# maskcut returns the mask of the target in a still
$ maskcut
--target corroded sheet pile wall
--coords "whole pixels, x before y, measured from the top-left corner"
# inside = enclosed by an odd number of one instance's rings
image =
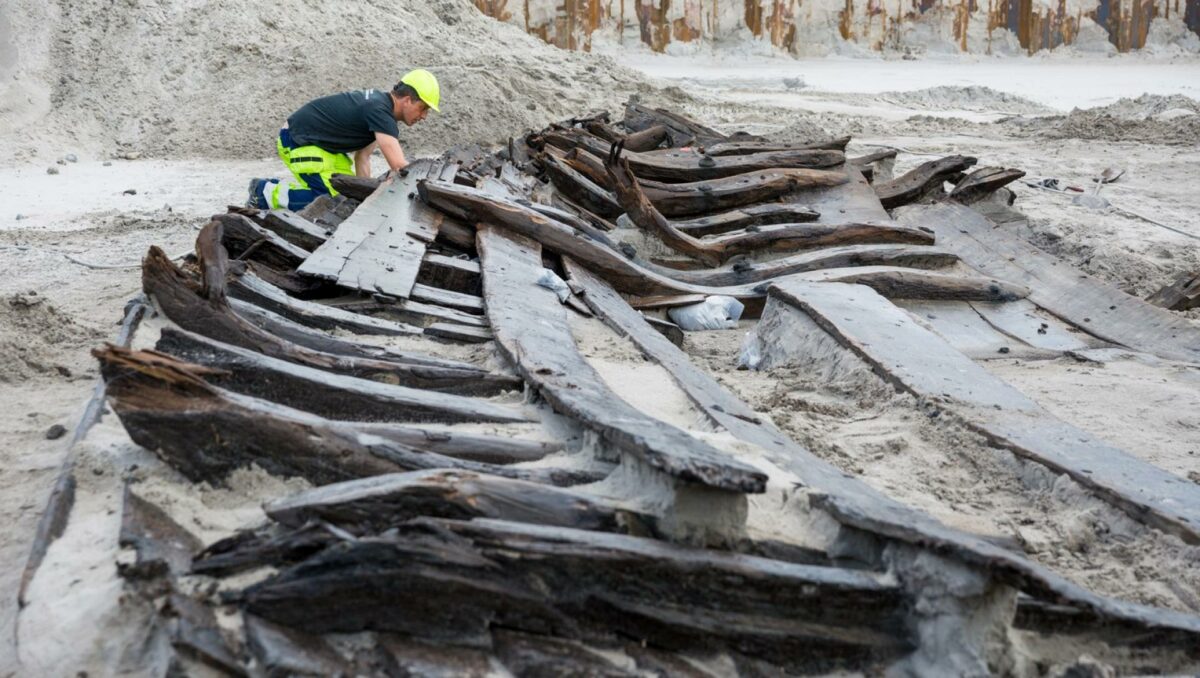
[[[621,42],[638,40],[656,51],[683,49],[705,42],[740,42],[773,46],[799,55],[817,55],[849,49],[947,51],[995,54],[1031,53],[1070,44],[1087,51],[1127,51],[1144,47],[1174,45],[1200,52],[1200,0],[475,0],[476,5],[491,17],[525,26],[526,30],[561,48],[591,50],[594,39]]]

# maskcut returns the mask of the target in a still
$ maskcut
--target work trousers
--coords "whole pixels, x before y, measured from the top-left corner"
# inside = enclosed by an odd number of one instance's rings
[[[332,153],[314,145],[295,146],[288,129],[283,127],[276,142],[279,156],[296,180],[287,185],[280,181],[271,191],[269,196],[272,208],[297,211],[308,205],[319,195],[338,196],[331,184],[331,177],[336,174],[354,174],[353,161],[346,153]]]

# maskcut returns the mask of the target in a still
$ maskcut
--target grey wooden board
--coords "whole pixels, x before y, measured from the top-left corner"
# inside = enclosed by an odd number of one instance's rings
[[[1107,343],[1078,330],[1074,331],[1074,327],[1051,315],[1042,311],[1031,301],[1026,299],[1005,303],[981,302],[969,302],[972,307],[993,326],[1002,332],[1037,348],[1057,351],[1080,350]]]
[[[437,322],[424,329],[424,334],[431,337],[446,339],[468,343],[485,343],[494,339],[491,329],[484,327],[473,327],[455,323]]]
[[[483,301],[480,297],[417,283],[413,285],[412,294],[413,299],[455,309],[473,314],[482,314],[484,309]]]
[[[1056,352],[1036,349],[1021,341],[997,330],[972,307],[971,302],[902,300],[893,302],[906,310],[922,324],[944,339],[958,351],[973,359],[990,359],[1008,357],[1052,357]]]
[[[647,415],[616,395],[578,351],[565,311],[554,292],[535,284],[542,269],[541,248],[535,241],[508,234],[497,227],[481,227],[476,238],[481,257],[488,315],[497,343],[527,383],[536,388],[557,411],[573,417],[625,453],[662,472],[687,481],[729,491],[759,493],[765,490],[767,475],[678,428]]]
[[[917,324],[904,311],[865,286],[782,281],[771,287],[770,295],[802,310],[840,342],[867,362],[883,379],[917,396],[941,403],[960,416],[967,426],[985,435],[991,442],[1066,475],[1147,524],[1171,532],[1193,543],[1200,543],[1200,486],[1148,463],[1058,419],[999,378],[992,375],[940,338]]]
[[[1200,329],[1182,317],[1147,303],[1076,269],[1012,235],[972,209],[960,205],[940,204],[900,209],[900,223],[926,226],[935,229],[938,244],[959,254],[965,263],[988,275],[1026,285],[1032,289],[1029,299],[1040,307],[1102,339],[1165,358],[1189,362],[1200,362]]]
[[[423,330],[414,326],[354,313],[323,304],[293,298],[279,288],[247,272],[229,283],[228,292],[230,296],[245,302],[259,305],[301,324],[322,329],[342,328],[363,334],[400,336],[405,335],[420,334]]]
[[[604,281],[564,257],[564,264],[573,283],[580,283],[584,299],[600,319],[629,338],[647,355],[665,368],[693,402],[738,439],[760,446],[770,461],[795,476],[810,493],[813,503],[843,524],[877,535],[934,550],[999,575],[1004,581],[1033,594],[1079,606],[1106,618],[1120,619],[1143,627],[1175,629],[1200,636],[1200,617],[1099,596],[1067,580],[1043,566],[974,535],[949,528],[926,513],[897,502],[819,458],[766,421],[711,376],[691,362],[689,356],[657,332]]]
[[[436,164],[431,160],[417,160],[408,167],[405,176],[389,178],[342,223],[334,234],[297,269],[300,273],[336,281],[340,285],[370,293],[377,292],[400,298],[408,298],[425,250],[425,243],[408,234],[414,213],[430,209],[415,198],[416,182],[426,177]]]
[[[821,214],[815,223],[833,224],[844,223],[890,223],[892,219],[880,203],[874,191],[857,167],[848,163],[843,166],[849,178],[847,183],[837,186],[800,189],[791,193],[786,197],[786,201],[807,205]]]

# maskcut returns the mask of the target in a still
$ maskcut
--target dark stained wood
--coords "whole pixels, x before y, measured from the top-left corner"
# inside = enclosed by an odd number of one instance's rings
[[[549,469],[525,469],[481,463],[435,454],[362,432],[356,428],[263,400],[237,395],[206,383],[214,371],[153,352],[125,350],[111,347],[94,351],[107,382],[110,402],[131,438],[195,482],[221,484],[230,472],[254,464],[274,475],[302,477],[318,485],[390,473],[434,468],[461,469],[540,482],[575,484],[597,480],[596,475]]]
[[[826,247],[775,259],[755,262],[738,262],[718,268],[694,270],[681,270],[672,273],[671,277],[682,282],[715,287],[754,284],[782,276],[823,269],[845,269],[857,266],[878,266],[935,269],[952,265],[959,260],[956,255],[940,247],[896,244],[854,245]]]
[[[461,311],[474,315],[481,315],[484,309],[482,299],[476,295],[463,293],[417,283],[413,287],[411,296],[414,300]]]
[[[482,373],[487,371],[471,363],[448,359],[413,351],[405,351],[376,346],[365,342],[345,339],[300,324],[253,304],[231,299],[231,307],[237,315],[261,329],[287,341],[321,352],[351,357],[465,370],[476,370]]]
[[[646,316],[645,319],[648,324],[666,338],[673,344],[678,347],[682,347],[685,338],[683,330],[673,323],[668,321],[652,317]]]
[[[1200,307],[1200,272],[1188,272],[1181,275],[1173,282],[1147,297],[1146,301],[1151,304],[1174,311],[1181,311]]]
[[[756,204],[790,195],[805,188],[817,191],[844,184],[847,180],[845,172],[833,170],[784,169],[771,169],[699,182],[668,184],[639,180],[638,184],[654,206],[668,217],[694,216]]]
[[[291,364],[365,380],[369,382],[464,395],[490,396],[521,388],[520,380],[508,375],[490,373],[473,367],[468,369],[352,358],[334,360],[322,367],[311,363],[289,362],[210,339],[198,334],[168,327],[162,330],[162,335],[156,345],[157,350],[197,363],[227,371],[230,375],[209,378],[214,384],[259,397],[269,397],[289,388],[304,389],[309,382],[322,379],[322,375],[303,370],[291,370]],[[305,396],[281,394],[282,402],[304,401]]]
[[[350,216],[361,202],[344,195],[333,197],[326,195],[321,195],[316,198],[307,206],[296,214],[320,226],[327,227],[331,232]]]
[[[404,299],[377,294],[369,298],[358,296],[344,297],[325,301],[329,305],[358,314],[380,315],[397,322],[423,326],[435,323],[450,323],[482,328],[486,326],[486,321],[476,314],[466,312],[444,305],[411,299]],[[438,296],[440,301],[444,301],[451,297],[434,293],[427,289],[425,297]],[[459,303],[469,302],[469,298],[453,297]]]
[[[753,226],[759,226],[786,223],[801,223],[813,221],[819,218],[820,214],[808,206],[794,203],[761,203],[707,216],[674,222],[674,226],[681,231],[697,237],[712,235]]]
[[[408,424],[378,423],[342,423],[356,430],[398,442],[410,447],[451,457],[493,464],[509,464],[536,461],[561,450],[565,447],[559,442],[498,435],[470,433],[452,429]]]
[[[898,153],[898,149],[883,149],[870,153],[864,156],[860,156],[851,158],[847,158],[847,163],[855,165],[861,169],[864,166],[877,162],[897,157]]]
[[[837,269],[822,269],[794,275],[791,279],[815,282],[830,282],[857,283],[870,288],[887,298],[906,299],[949,300],[1003,302],[1022,299],[1030,295],[1030,290],[1020,285],[992,278],[885,266],[862,266]]]
[[[332,234],[332,230],[322,227],[289,210],[271,210],[264,213],[263,227],[274,232],[287,241],[307,251],[311,252],[321,246]]]
[[[599,498],[593,499],[580,493],[525,481],[458,470],[431,470],[373,477],[322,486],[270,502],[263,507],[269,517],[285,526],[300,527],[311,520],[325,520],[359,535],[376,534],[422,516],[458,519],[491,518],[518,522],[612,532],[642,531],[649,528],[652,522],[650,517]]]
[[[168,576],[178,577],[187,574],[190,569],[193,556],[200,551],[203,545],[199,539],[180,525],[158,506],[134,493],[127,482],[124,493],[121,525],[118,542],[121,547],[134,549],[137,557],[135,563],[117,563],[118,571],[125,579],[149,579]]]
[[[817,223],[831,224],[850,223],[884,223],[890,221],[891,217],[881,204],[872,187],[866,180],[857,166],[847,163],[842,169],[848,178],[846,182],[830,188],[798,188],[783,198],[784,201],[806,205],[820,214]]]
[[[888,182],[875,183],[873,187],[884,208],[891,209],[917,201],[933,191],[938,191],[949,177],[962,172],[976,164],[977,158],[955,155],[926,162],[903,175]]]
[[[762,152],[785,152],[795,150],[831,150],[844,151],[851,140],[849,136],[825,140],[795,144],[760,141],[726,141],[705,146],[702,151],[710,156],[743,155]]]
[[[793,280],[776,282],[770,294],[800,309],[840,342],[868,363],[884,380],[923,399],[936,402],[956,413],[968,427],[982,434],[994,444],[1069,477],[1142,522],[1176,535],[1192,543],[1200,543],[1200,486],[1162,470],[1053,417],[1041,407],[918,324],[909,315],[869,289],[850,285],[805,283]]]
[[[711,487],[740,492],[763,492],[766,475],[676,428],[646,415],[616,396],[578,352],[566,316],[553,291],[531,284],[541,267],[541,250],[536,241],[509,235],[494,227],[479,227],[478,243],[484,274],[485,298],[497,344],[529,384],[538,390],[555,409],[573,417],[623,451],[666,474]]]
[[[282,271],[290,271],[304,262],[309,252],[287,241],[272,231],[258,225],[245,216],[238,214],[215,215],[212,221],[220,223],[223,227],[222,243],[233,258],[262,262],[266,266]]]
[[[491,627],[542,633],[565,639],[603,638],[614,631],[655,646],[675,650],[708,651],[731,648],[788,666],[857,667],[895,658],[912,647],[903,619],[906,603],[893,585],[870,573],[782,563],[749,556],[681,547],[653,540],[607,533],[488,520],[420,519],[400,528],[393,536],[336,545],[242,591],[242,605],[251,613],[311,632],[355,632],[365,629],[388,630],[436,641],[485,637]]]
[[[493,332],[485,327],[474,327],[456,323],[442,322],[436,322],[425,328],[424,332],[426,336],[466,343],[485,343],[494,339]]]
[[[278,678],[365,675],[354,664],[342,656],[320,636],[308,634],[271,623],[252,615],[243,615],[243,626],[247,649],[254,659],[260,671],[268,678]]]
[[[330,181],[335,191],[348,197],[362,202],[368,199],[378,188],[383,183],[381,179],[373,177],[362,177],[346,174],[336,174],[331,177]]]
[[[1200,328],[1175,314],[1147,303],[1076,269],[1029,244],[1015,235],[997,227],[988,219],[972,209],[957,205],[944,204],[910,208],[901,212],[900,222],[927,226],[935,230],[940,245],[957,253],[967,264],[984,273],[1030,286],[1029,299],[1040,307],[1097,337],[1136,350],[1154,354],[1164,358],[1200,363]]]
[[[542,154],[538,159],[554,186],[574,201],[602,217],[614,218],[620,215],[623,211],[610,192],[572,167],[550,154]]]
[[[416,335],[422,332],[421,328],[409,324],[357,314],[324,304],[297,299],[288,295],[282,290],[252,274],[248,273],[230,279],[228,291],[230,296],[248,303],[256,304],[302,325],[327,330],[342,329],[360,334],[388,336]]]
[[[1098,596],[1025,557],[997,546],[977,536],[949,528],[923,512],[889,498],[841,471],[792,440],[697,366],[689,356],[651,329],[640,316],[601,280],[566,257],[564,265],[572,282],[582,290],[582,298],[604,322],[623,334],[668,371],[693,402],[734,437],[759,446],[769,460],[795,476],[810,492],[812,506],[846,525],[885,538],[938,550],[974,567],[984,568],[1005,582],[1046,599],[1068,601],[1096,615],[1103,623],[1124,622],[1144,632],[1177,633],[1192,637],[1200,635],[1200,617]]]
[[[417,283],[471,294],[481,293],[481,281],[478,262],[458,257],[451,257],[433,252],[427,252],[418,273]]]
[[[717,157],[706,156],[694,150],[672,150],[650,153],[626,153],[633,171],[638,178],[668,182],[696,182],[773,169],[794,168],[812,169],[833,167],[844,163],[844,155],[841,151],[821,150],[795,150],[779,152],[767,152]],[[543,137],[546,143],[567,150],[578,147],[601,158],[608,156],[612,145],[581,130],[560,130],[545,133]]]
[[[985,198],[1004,186],[1025,176],[1025,172],[1021,170],[996,167],[984,167],[975,170],[959,181],[949,195],[949,199],[962,204],[969,205]]]
[[[590,121],[584,125],[584,129],[595,136],[611,143],[622,142],[628,150],[636,152],[650,151],[656,149],[669,139],[668,129],[663,125],[655,125],[644,130],[627,134],[616,131],[606,123],[599,121]]]
[[[662,109],[655,109],[630,101],[626,106],[623,126],[632,131],[643,131],[659,125],[666,127],[671,147],[681,147],[695,143],[703,145],[716,144],[727,140],[728,136],[681,115]]]

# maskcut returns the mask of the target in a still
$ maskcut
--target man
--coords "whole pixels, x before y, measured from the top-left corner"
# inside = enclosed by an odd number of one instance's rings
[[[300,210],[321,194],[338,195],[329,181],[334,174],[354,174],[360,177],[371,177],[370,156],[376,148],[380,149],[390,169],[396,171],[403,169],[408,162],[398,140],[398,121],[409,127],[424,119],[430,109],[439,111],[440,91],[438,82],[430,71],[419,69],[408,72],[390,92],[371,89],[346,92],[316,99],[303,106],[289,117],[277,140],[277,152],[296,180],[287,185],[277,179],[251,179],[248,206],[261,209],[276,208]]]

